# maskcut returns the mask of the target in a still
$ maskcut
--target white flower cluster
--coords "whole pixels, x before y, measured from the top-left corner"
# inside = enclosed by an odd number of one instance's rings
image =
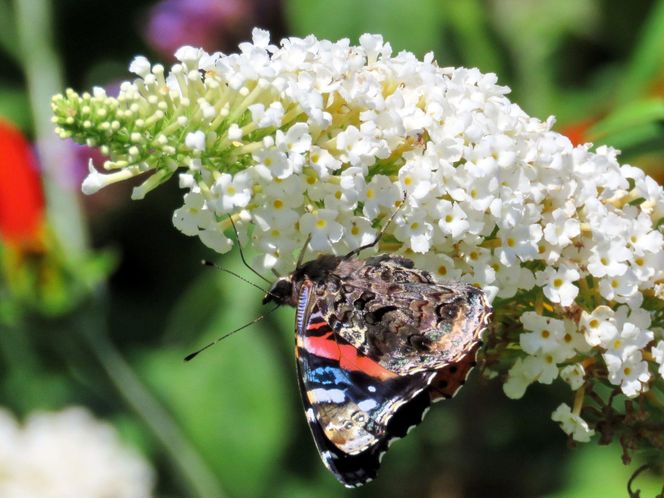
[[[103,145],[112,158],[104,166],[115,173],[103,175],[92,169],[82,188],[89,193],[111,182],[151,170],[155,173],[133,193],[139,198],[181,168],[179,185],[186,190],[183,206],[174,212],[173,224],[186,235],[198,235],[206,245],[223,253],[233,245],[225,233],[228,214],[237,222],[243,244],[249,238],[260,254],[259,266],[290,272],[297,252],[310,235],[310,251],[342,253],[371,241],[405,194],[406,198],[380,248],[406,254],[441,279],[461,279],[482,287],[495,302],[498,321],[502,302],[531,303],[520,319],[525,331],[518,339],[523,352],[509,372],[504,392],[517,399],[531,382],[550,383],[559,376],[577,391],[588,381],[587,367],[603,361],[609,381],[629,397],[639,396],[664,369],[664,337],[654,316],[664,305],[664,239],[659,225],[664,215],[663,189],[639,169],[616,162],[617,151],[605,146],[591,152],[590,145],[574,147],[567,138],[551,130],[553,118],[543,122],[529,116],[505,97],[509,90],[496,84],[496,76],[473,69],[439,67],[429,53],[422,62],[406,51],[395,55],[380,36],[363,35],[357,47],[344,40],[335,43],[310,37],[284,39],[279,47],[269,43],[269,33],[255,29],[253,43],[240,44],[240,53],[228,55],[184,47],[175,54],[179,61],[165,78],[164,68],[139,57],[130,66],[140,79],[123,84],[119,99],[110,99],[101,91],[80,97],[72,91],[53,100],[59,134]]]
[[[4,498],[54,498],[75,497],[98,498],[146,498],[152,496],[154,477],[151,467],[136,453],[121,444],[114,429],[109,425],[96,420],[83,408],[69,408],[59,413],[35,413],[30,416],[22,428],[5,409],[0,409],[0,495]]]

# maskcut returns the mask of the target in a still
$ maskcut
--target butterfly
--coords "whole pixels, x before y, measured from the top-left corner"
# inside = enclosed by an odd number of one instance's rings
[[[307,421],[323,463],[341,483],[348,487],[360,486],[375,478],[383,455],[393,439],[402,437],[423,419],[432,402],[452,397],[462,385],[475,363],[476,353],[481,344],[481,334],[488,326],[491,308],[484,293],[474,286],[458,281],[442,283],[435,281],[428,272],[415,268],[412,261],[400,256],[384,254],[364,259],[357,257],[360,251],[377,243],[379,236],[373,243],[355,250],[344,256],[323,255],[302,265],[300,260],[294,272],[275,281],[263,299],[264,304],[290,305],[296,308],[295,334],[298,381]]]

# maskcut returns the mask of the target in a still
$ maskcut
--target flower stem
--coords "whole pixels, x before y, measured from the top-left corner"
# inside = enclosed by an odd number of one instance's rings
[[[44,187],[49,209],[47,211],[50,224],[58,236],[58,240],[71,262],[79,260],[87,245],[87,235],[82,222],[77,196],[66,184],[68,168],[74,162],[66,143],[56,138],[51,121],[50,101],[52,96],[62,90],[63,84],[59,60],[53,49],[54,45],[51,27],[51,2],[47,0],[14,0],[15,25],[18,33],[20,58],[27,83],[41,165],[44,177]]]
[[[200,498],[220,498],[224,496],[217,479],[168,412],[144,385],[109,339],[103,319],[99,318],[106,315],[99,303],[104,302],[99,296],[95,296],[95,303],[87,309],[80,312],[80,319],[77,331],[104,370],[119,393],[125,401],[143,421],[156,439],[163,445],[175,468],[185,482],[190,496]]]
[[[579,416],[582,408],[585,396],[585,387],[582,387],[577,390],[575,394],[574,404],[572,412],[575,415]]]

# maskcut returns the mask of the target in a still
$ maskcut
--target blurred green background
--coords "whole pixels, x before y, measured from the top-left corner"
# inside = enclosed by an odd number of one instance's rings
[[[345,491],[321,464],[306,425],[297,390],[293,354],[293,309],[282,309],[186,364],[184,355],[261,314],[261,292],[227,275],[199,265],[200,258],[213,258],[242,273],[237,252],[220,258],[172,228],[170,218],[182,195],[174,181],[137,203],[129,201],[130,185],[115,185],[87,199],[78,194],[90,150],[55,140],[49,128],[49,97],[68,86],[84,91],[97,84],[111,90],[130,76],[125,68],[137,53],[168,64],[176,47],[186,43],[231,53],[256,25],[271,30],[273,41],[290,35],[356,39],[364,32],[381,33],[396,51],[407,49],[421,56],[432,50],[441,66],[476,66],[485,72],[497,72],[500,82],[513,88],[512,99],[534,117],[558,116],[557,128],[578,143],[593,141],[623,149],[622,161],[638,165],[660,180],[664,177],[664,1],[644,0],[345,0],[57,0],[0,0],[0,117],[20,128],[36,148],[46,191],[46,220],[36,245],[0,240],[0,403],[21,418],[38,409],[56,410],[75,403],[114,423],[125,441],[139,449],[158,471],[158,497],[371,497],[625,497],[628,477],[639,465],[638,459],[623,467],[618,446],[587,445],[572,449],[549,415],[562,402],[571,402],[565,386],[533,386],[522,400],[512,402],[503,395],[500,382],[483,380],[476,372],[456,399],[435,406],[417,430],[391,448],[376,482],[356,491]],[[662,479],[647,471],[635,481],[643,497],[657,495]]]

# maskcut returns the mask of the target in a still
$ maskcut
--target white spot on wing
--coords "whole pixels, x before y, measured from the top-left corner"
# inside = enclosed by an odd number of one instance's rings
[[[376,392],[376,387],[374,386],[368,386],[368,391],[373,393]]]
[[[373,409],[377,406],[377,402],[372,399],[362,400],[359,404],[358,402],[358,407],[363,411],[367,412]]]
[[[329,403],[329,402],[336,403],[342,403],[345,399],[345,394],[343,390],[337,389],[327,389],[317,388],[319,389],[314,389],[309,392],[311,398],[316,402]]]

